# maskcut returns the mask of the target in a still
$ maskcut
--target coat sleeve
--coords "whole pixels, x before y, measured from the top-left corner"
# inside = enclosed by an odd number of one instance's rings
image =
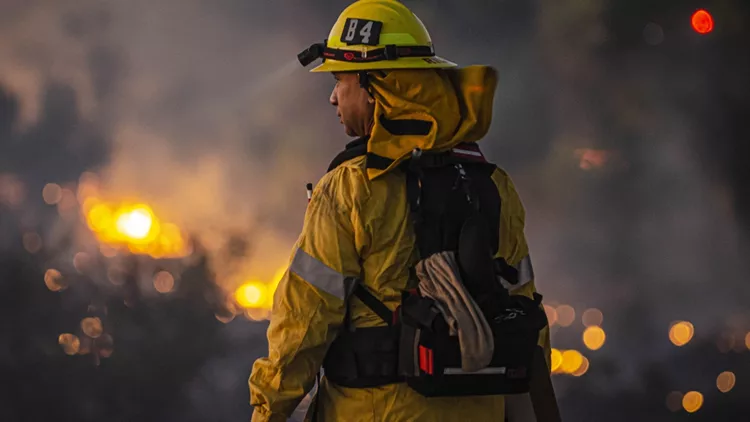
[[[529,247],[525,235],[525,210],[520,197],[510,176],[503,170],[497,169],[492,176],[502,200],[500,231],[500,247],[496,257],[502,257],[519,271],[519,285],[507,285],[512,294],[524,295],[532,299],[533,293],[537,292]],[[551,352],[549,326],[545,326],[539,333],[538,344],[544,351],[544,355],[549,368],[551,365]]]
[[[295,245],[289,268],[275,291],[267,337],[269,349],[267,357],[260,358],[254,363],[249,381],[251,405],[255,407],[252,422],[273,421],[286,421],[300,402],[313,386],[315,378],[329,346],[334,339],[343,321],[349,281],[360,276],[360,263],[355,239],[354,216],[357,212],[346,168],[339,168],[327,174],[318,184],[308,205],[302,231]]]

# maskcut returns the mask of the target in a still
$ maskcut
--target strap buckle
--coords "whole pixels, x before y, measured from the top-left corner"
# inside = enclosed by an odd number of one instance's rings
[[[390,45],[386,45],[384,49],[384,55],[386,60],[397,60],[399,56],[398,49],[399,48],[395,45],[391,44]]]

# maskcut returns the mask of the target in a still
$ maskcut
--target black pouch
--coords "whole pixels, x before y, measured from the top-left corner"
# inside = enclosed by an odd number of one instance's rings
[[[368,388],[403,381],[401,377],[397,375],[398,360],[399,356],[397,351],[400,326],[395,326],[374,327],[342,332],[332,344],[327,353],[323,365],[326,378],[338,385],[353,388]]]
[[[464,372],[461,368],[461,352],[458,336],[451,336],[446,322],[435,306],[433,299],[421,297],[411,291],[406,296],[400,309],[399,372],[411,388],[426,397],[513,394],[527,393],[530,387],[532,360],[538,339],[538,331],[546,325],[546,316],[540,306],[541,296],[536,295],[534,300],[521,296],[512,296],[506,309],[497,313],[494,319],[489,321],[494,336],[494,354],[489,366],[476,372]]]

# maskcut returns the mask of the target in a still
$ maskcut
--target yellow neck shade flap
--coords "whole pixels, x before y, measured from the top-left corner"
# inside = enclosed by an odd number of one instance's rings
[[[425,151],[445,151],[462,142],[476,142],[486,135],[491,123],[493,102],[497,81],[497,72],[490,66],[471,66],[466,68],[440,69],[401,69],[388,71],[383,75],[372,71],[370,79],[371,92],[376,101],[374,126],[368,141],[368,178],[373,179],[395,167],[417,147]]]

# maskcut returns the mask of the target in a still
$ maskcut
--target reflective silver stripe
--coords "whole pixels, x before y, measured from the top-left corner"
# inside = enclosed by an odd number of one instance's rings
[[[532,265],[530,255],[526,255],[515,267],[518,272],[518,284],[512,284],[500,276],[498,276],[498,279],[504,287],[510,291],[515,290],[523,286],[534,279],[534,274]]]
[[[452,152],[459,154],[481,157],[483,156],[481,152],[468,150],[454,148]]]
[[[534,278],[534,274],[532,265],[530,255],[526,255],[515,267],[517,268],[519,281],[518,285],[523,285],[533,280]]]
[[[293,272],[314,286],[322,290],[343,300],[347,297],[347,291],[345,281],[346,277],[307,253],[298,247],[289,269],[292,273]]]
[[[471,372],[466,372],[459,368],[453,368],[445,367],[443,373],[446,375],[468,375],[505,374],[506,372],[506,367],[490,367],[482,369],[477,371]]]

